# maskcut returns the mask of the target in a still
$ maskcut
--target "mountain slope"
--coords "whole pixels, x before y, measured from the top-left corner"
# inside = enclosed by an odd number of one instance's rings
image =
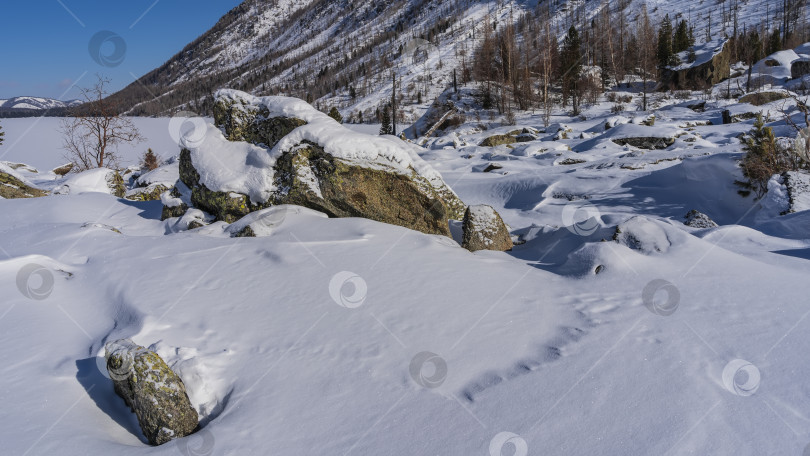
[[[738,25],[769,27],[778,23],[777,6],[766,0],[752,0],[712,2],[623,0],[609,3],[601,0],[507,0],[503,2],[418,0],[394,0],[383,2],[367,0],[248,0],[228,13],[213,27],[164,64],[113,96],[134,115],[166,115],[181,109],[210,114],[213,90],[223,87],[239,89],[258,95],[289,95],[306,99],[317,105],[339,107],[345,116],[363,112],[366,118],[391,97],[391,71],[396,71],[405,113],[401,115],[406,123],[419,117],[433,99],[451,84],[453,70],[468,67],[481,35],[482,24],[492,23],[496,28],[525,14],[549,8],[556,28],[561,34],[571,23],[586,24],[603,8],[609,6],[616,16],[626,17],[629,29],[636,19],[642,3],[646,3],[655,24],[667,13],[675,19],[689,18],[698,41],[731,32],[733,24],[732,6],[736,3]]]
[[[64,101],[40,97],[23,96],[7,99],[0,99],[0,117],[13,117],[38,116],[44,113],[48,115],[61,115],[68,108],[80,104],[80,100],[74,100]]]

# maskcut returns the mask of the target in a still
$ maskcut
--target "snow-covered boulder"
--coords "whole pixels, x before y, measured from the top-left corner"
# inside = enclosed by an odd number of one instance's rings
[[[601,137],[610,139],[615,143],[619,145],[628,145],[642,149],[665,149],[674,143],[676,137],[681,131],[672,128],[656,127],[651,127],[640,125],[633,123],[627,123],[616,126],[604,133]]]
[[[53,190],[53,193],[63,195],[90,192],[108,193],[118,197],[124,197],[126,193],[126,188],[122,177],[117,171],[106,168],[95,168],[78,173],[68,178],[60,185]]]
[[[622,116],[612,116],[607,118],[604,125],[604,130],[608,130],[618,125],[625,124],[631,121],[629,118]]]
[[[666,253],[672,244],[667,233],[658,223],[641,216],[635,216],[618,225],[614,234],[613,240],[620,244],[632,249],[648,255],[654,253]]]
[[[179,161],[173,160],[172,162],[140,175],[134,182],[135,186],[126,193],[125,197],[130,200],[147,201],[159,200],[161,194],[170,189],[179,178]]]
[[[778,82],[783,82],[792,77],[791,63],[801,58],[797,53],[792,50],[783,50],[772,54],[754,64],[753,73],[758,74],[762,84],[774,84]]]
[[[463,235],[462,246],[470,251],[487,250],[505,251],[512,249],[513,245],[508,229],[498,213],[491,206],[485,205],[475,205],[467,208],[463,222]]]
[[[714,228],[718,226],[710,217],[703,213],[696,210],[692,210],[684,216],[685,219],[684,224],[690,227],[695,228]]]
[[[198,428],[198,413],[191,404],[183,381],[169,367],[157,353],[140,346],[128,339],[116,340],[105,345],[107,368],[115,390],[136,415],[140,426],[149,443],[153,445],[160,445],[176,438],[187,436]]]
[[[326,214],[299,206],[289,205],[280,205],[254,212],[249,214],[238,221],[228,226],[226,230],[232,237],[262,237],[272,235],[284,222],[289,217],[304,218],[302,217],[323,218],[327,218]]]
[[[461,219],[465,206],[443,180],[418,154],[422,149],[392,136],[374,136],[353,132],[301,100],[287,97],[255,97],[232,89],[217,92],[216,126],[209,125],[202,139],[194,147],[182,150],[179,160],[179,179],[191,191],[188,200],[192,206],[214,215],[217,219],[232,223],[252,212],[280,204],[295,204],[319,211],[334,217],[361,217],[406,227],[427,233],[449,235],[448,219]],[[175,190],[162,200],[182,209],[183,192]]]
[[[694,89],[715,85],[730,75],[730,68],[731,52],[726,39],[718,39],[694,47],[694,61],[690,61],[690,51],[685,51],[676,55],[681,63],[675,66],[664,68],[662,75],[662,81],[659,87],[660,90],[671,90]]]
[[[546,129],[546,133],[553,133],[551,139],[557,141],[570,138],[573,131],[571,127],[565,124],[559,123],[549,125]]]

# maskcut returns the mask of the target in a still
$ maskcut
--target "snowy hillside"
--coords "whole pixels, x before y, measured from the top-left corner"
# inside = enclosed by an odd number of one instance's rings
[[[587,24],[608,4],[616,18],[624,17],[628,28],[634,27],[642,3],[646,3],[655,24],[667,13],[674,19],[689,18],[698,42],[732,33],[731,6],[737,4],[738,27],[777,24],[776,9],[769,0],[752,0],[712,2],[627,0],[610,3],[594,0],[550,1],[508,1],[492,2],[466,0],[447,2],[432,0],[401,0],[393,2],[307,0],[302,2],[285,0],[248,0],[222,18],[216,26],[189,45],[169,61],[115,95],[133,114],[168,115],[179,108],[206,113],[211,109],[210,94],[220,87],[237,88],[258,95],[287,95],[306,99],[310,94],[313,104],[340,108],[345,118],[362,111],[367,115],[391,98],[391,70],[397,74],[400,91],[406,95],[406,123],[418,119],[437,96],[452,83],[452,71],[469,66],[474,52],[482,37],[482,24],[492,21],[496,28],[538,9],[550,8],[557,33],[560,38],[572,22]],[[423,102],[417,102],[417,93],[421,90]],[[356,96],[349,96],[352,87]],[[317,91],[325,94],[312,96]]]

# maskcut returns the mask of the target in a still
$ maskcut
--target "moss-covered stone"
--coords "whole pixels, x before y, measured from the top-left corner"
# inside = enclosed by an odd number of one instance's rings
[[[190,150],[183,148],[179,156],[179,180],[189,188],[193,188],[198,185],[200,177],[198,172],[194,167],[191,159]]]
[[[495,135],[488,137],[481,142],[478,146],[485,147],[494,147],[499,145],[503,145],[512,144],[517,142],[517,137],[511,134],[507,134],[505,135]]]
[[[117,197],[122,198],[126,195],[126,187],[123,179],[121,175],[118,171],[113,171],[108,175],[107,182],[112,194]]]
[[[269,204],[265,205],[255,205],[251,203],[249,197],[242,194],[230,192],[218,192],[212,191],[201,184],[191,189],[191,201],[193,206],[215,216],[217,220],[221,220],[229,223],[233,223],[253,211],[269,207]]]
[[[173,439],[189,435],[198,428],[198,414],[191,404],[183,382],[155,352],[139,346],[127,338],[106,344],[106,353],[107,369],[113,382],[116,393],[123,398],[125,402],[136,415],[142,431],[149,442],[154,445],[160,445]]]
[[[6,199],[30,198],[37,197],[41,197],[47,195],[47,192],[28,186],[18,179],[11,175],[0,171],[0,197]]]
[[[147,187],[133,189],[126,194],[125,198],[134,201],[153,201],[160,200],[160,195],[169,189],[166,186],[161,184],[154,184]]]
[[[253,105],[243,104],[233,99],[218,99],[214,106],[214,117],[215,125],[224,129],[226,138],[231,141],[244,141],[256,144],[263,144],[269,147],[273,147],[285,136],[297,128],[307,123],[303,120],[295,118],[281,117],[270,117],[270,113],[266,108]]]

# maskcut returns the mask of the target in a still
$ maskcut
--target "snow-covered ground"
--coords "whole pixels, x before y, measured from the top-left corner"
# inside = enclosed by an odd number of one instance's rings
[[[751,128],[752,120],[720,126],[722,109],[746,113],[755,108],[729,100],[708,100],[703,113],[685,107],[696,100],[656,99],[655,126],[644,126],[652,112],[609,113],[610,102],[587,107],[583,120],[556,114],[545,129],[539,114],[521,113],[512,127],[497,119],[471,122],[428,142],[421,155],[468,204],[489,204],[501,214],[519,242],[511,252],[467,252],[452,240],[362,219],[331,219],[297,207],[277,208],[261,238],[233,238],[224,222],[180,232],[176,218],[160,222],[161,202],[133,202],[93,192],[0,202],[0,359],[3,378],[0,399],[6,408],[0,429],[4,454],[227,454],[405,454],[801,455],[810,443],[810,362],[810,319],[810,210],[781,215],[785,191],[776,180],[771,193],[760,201],[738,195],[740,144],[737,136]],[[184,380],[203,427],[195,435],[155,448],[146,445],[133,415],[114,393],[102,359],[104,343],[123,337],[154,348]],[[45,171],[62,163],[56,119],[2,120],[6,136],[0,160],[26,162]],[[137,119],[149,141],[125,157],[132,163],[147,145],[165,157],[177,153],[167,119]],[[640,133],[674,140],[667,148],[647,150],[615,142]],[[536,140],[493,147],[478,146],[486,137],[525,129]],[[49,190],[63,181],[52,174],[16,169],[22,178]],[[683,224],[685,215],[695,208],[720,226],[696,229]],[[771,122],[781,136],[789,132],[780,122]],[[778,109],[782,101],[755,109]]]

